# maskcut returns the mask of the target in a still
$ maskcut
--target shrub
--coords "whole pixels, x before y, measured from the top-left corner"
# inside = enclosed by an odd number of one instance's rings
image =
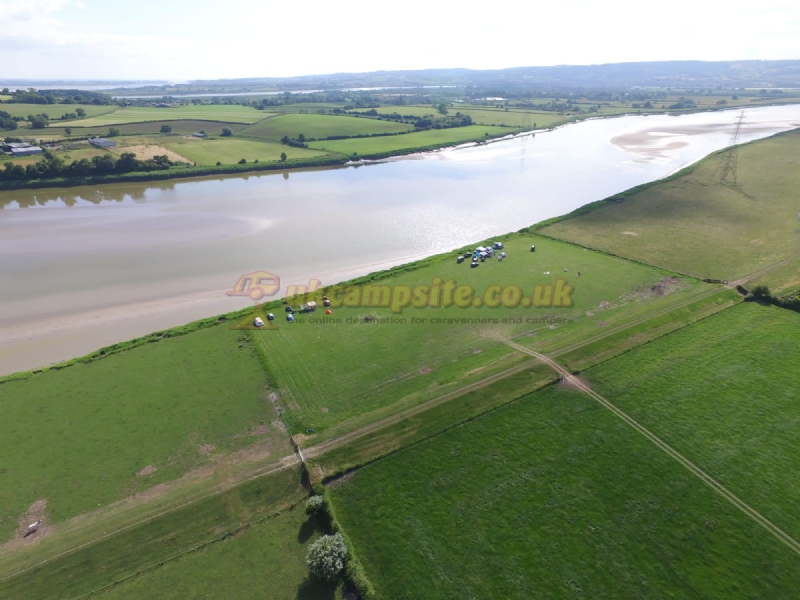
[[[305,509],[306,514],[316,514],[322,508],[324,504],[324,500],[322,496],[318,495],[314,495],[309,498],[306,502]]]
[[[309,548],[306,559],[308,567],[312,575],[323,580],[331,581],[340,575],[345,566],[348,550],[341,533],[323,536],[313,543]]]
[[[283,162],[285,162],[287,159],[287,154],[284,152],[282,152],[280,156],[280,160]]]
[[[163,134],[171,133],[172,132],[172,128],[169,124],[165,124],[161,126],[160,131]]]
[[[246,164],[246,162],[247,162],[245,158],[242,158],[239,162],[238,160],[238,164]]]
[[[233,134],[232,130],[228,127],[223,127],[222,130],[221,135],[227,137],[229,137],[233,135]]]

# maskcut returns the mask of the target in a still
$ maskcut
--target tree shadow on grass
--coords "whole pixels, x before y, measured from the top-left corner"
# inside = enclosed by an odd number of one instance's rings
[[[337,587],[337,582],[327,582],[308,576],[298,588],[296,600],[334,600]]]
[[[329,517],[323,513],[318,513],[315,515],[311,515],[301,526],[297,538],[298,542],[302,544],[307,542],[315,534],[323,535],[331,533],[331,525]]]

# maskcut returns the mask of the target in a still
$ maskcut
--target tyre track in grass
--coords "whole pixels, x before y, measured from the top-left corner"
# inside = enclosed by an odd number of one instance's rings
[[[704,471],[620,409],[552,359],[509,340],[505,340],[506,344],[518,351],[537,358],[549,366],[562,376],[566,382],[588,395],[609,411],[625,422],[682,465],[724,498],[800,556],[800,543],[786,533],[714,479]]]

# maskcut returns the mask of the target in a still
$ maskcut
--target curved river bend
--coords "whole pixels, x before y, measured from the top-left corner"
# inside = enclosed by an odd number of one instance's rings
[[[246,306],[249,300],[224,295],[242,274],[262,269],[280,275],[283,286],[317,277],[327,284],[515,230],[663,176],[728,144],[738,110],[677,116],[637,116],[587,121],[546,132],[474,147],[447,150],[374,164],[328,170],[80,188],[0,192],[0,374],[47,365],[129,338]],[[800,105],[749,109],[741,140],[749,141],[800,125]]]

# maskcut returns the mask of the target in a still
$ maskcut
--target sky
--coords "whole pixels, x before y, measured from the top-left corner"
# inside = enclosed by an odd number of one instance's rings
[[[542,2],[469,2],[449,3],[413,0],[399,2],[345,3],[328,0],[230,2],[187,0],[0,0],[0,79],[165,80],[176,82],[197,79],[264,77],[387,70],[457,67],[487,69],[521,66],[679,60],[800,59],[800,3],[795,0],[672,0],[666,3],[641,0]]]

